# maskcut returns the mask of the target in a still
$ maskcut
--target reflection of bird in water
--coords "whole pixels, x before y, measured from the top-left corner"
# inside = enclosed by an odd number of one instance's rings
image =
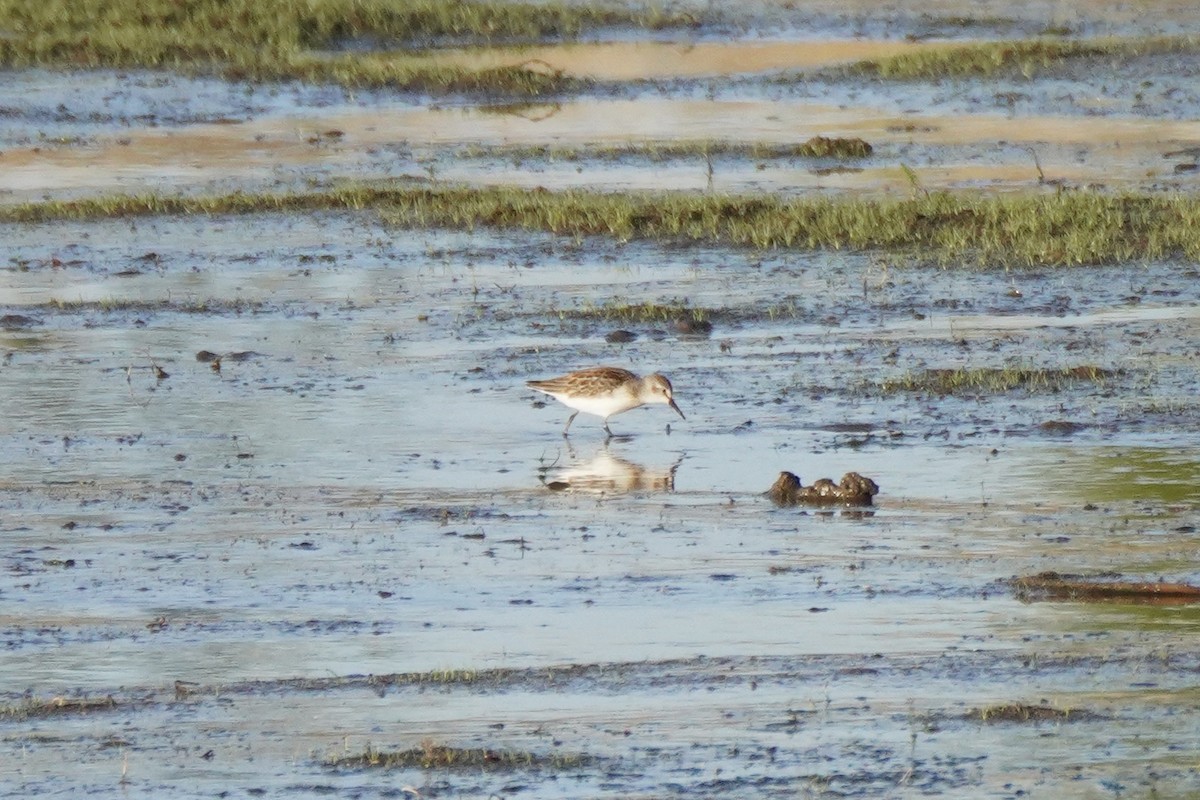
[[[571,490],[594,493],[617,494],[640,492],[673,492],[676,471],[684,458],[665,468],[648,468],[611,453],[605,447],[586,462],[575,461],[572,465],[565,467],[550,480],[542,479],[546,486],[555,491]]]
[[[572,372],[556,378],[528,381],[527,386],[554,398],[575,411],[568,419],[563,431],[564,437],[580,411],[604,418],[604,431],[611,437],[612,433],[608,426],[608,417],[648,404],[667,404],[685,419],[684,415],[674,400],[672,384],[665,376],[658,374],[641,377],[625,369],[613,367],[595,367]]]

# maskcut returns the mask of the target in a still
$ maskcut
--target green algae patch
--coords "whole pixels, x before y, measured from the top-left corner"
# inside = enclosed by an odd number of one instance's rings
[[[580,190],[557,192],[510,187],[472,187],[423,183],[356,185],[314,193],[241,193],[204,197],[118,195],[81,200],[32,203],[0,208],[0,222],[36,222],[57,219],[93,219],[175,214],[232,214],[329,210],[375,210],[386,221],[403,228],[495,229],[536,231],[577,238],[592,236],[764,249],[878,251],[948,267],[993,267],[1008,268],[1110,264],[1179,258],[1200,262],[1200,198],[1183,195],[1111,195],[1088,192],[1063,192],[997,197],[945,192],[917,193],[908,199],[782,198],[773,196],[696,193],[609,193]]]
[[[328,767],[357,769],[372,768],[401,768],[454,771],[458,770],[509,771],[533,769],[566,770],[588,765],[592,760],[582,754],[568,753],[544,755],[527,751],[481,748],[458,748],[425,740],[416,748],[394,751],[378,750],[368,746],[362,753],[338,757],[325,762]]]

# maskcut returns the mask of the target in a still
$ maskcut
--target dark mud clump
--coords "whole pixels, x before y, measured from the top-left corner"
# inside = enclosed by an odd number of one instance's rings
[[[617,329],[605,335],[605,341],[609,343],[620,344],[630,343],[636,340],[637,334],[631,331],[623,329]]]
[[[713,323],[707,320],[700,320],[692,318],[680,318],[675,321],[674,326],[677,333],[682,337],[695,338],[706,338],[712,335],[713,327]]]
[[[855,137],[850,138],[815,136],[794,148],[793,155],[801,157],[816,158],[864,158],[870,156],[873,152],[873,147],[863,139]]]
[[[838,484],[825,477],[806,487],[802,486],[800,478],[791,472],[783,471],[767,493],[771,500],[780,506],[810,505],[825,506],[842,505],[859,506],[872,506],[874,496],[879,492],[879,487],[874,481],[855,472],[846,473]]]
[[[201,350],[196,353],[196,361],[209,364],[213,372],[220,373],[224,361],[235,363],[245,362],[263,355],[254,351],[238,351],[221,354],[206,350]]]
[[[1035,575],[1015,578],[1010,583],[1017,598],[1024,601],[1045,600],[1074,600],[1086,602],[1124,602],[1161,604],[1200,603],[1200,587],[1181,583],[1124,581],[1113,579],[1119,576],[1085,576],[1047,571]]]
[[[5,314],[0,316],[0,329],[14,331],[27,329],[37,326],[41,324],[41,320],[33,317],[21,314]]]
[[[220,354],[207,350],[201,350],[196,353],[195,360],[201,363],[213,363],[223,360],[235,363],[245,362],[263,355],[254,351],[238,351]]]

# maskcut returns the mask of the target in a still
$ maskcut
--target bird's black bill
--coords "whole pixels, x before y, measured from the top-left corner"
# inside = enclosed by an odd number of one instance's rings
[[[670,407],[678,413],[682,419],[687,420],[683,412],[672,398],[669,402]]]

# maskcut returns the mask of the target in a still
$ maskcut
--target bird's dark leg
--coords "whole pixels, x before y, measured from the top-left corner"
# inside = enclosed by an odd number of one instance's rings
[[[606,417],[603,424],[603,428],[606,433],[607,437],[606,438],[606,442],[613,437],[613,434],[609,428]]]
[[[565,438],[568,434],[568,431],[573,421],[579,412],[577,411],[568,418],[562,434]]]

